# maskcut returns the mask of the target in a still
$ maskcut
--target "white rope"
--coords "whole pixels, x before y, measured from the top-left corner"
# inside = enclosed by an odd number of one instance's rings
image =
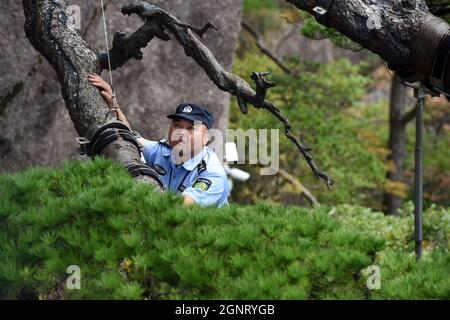
[[[119,119],[119,115],[117,111],[119,107],[116,97],[116,93],[114,89],[113,82],[112,72],[110,55],[109,48],[108,34],[107,33],[106,20],[104,6],[103,0],[101,0],[101,5],[103,21],[104,32],[105,36],[106,48],[108,60],[108,67],[109,71],[110,83],[112,91],[112,95],[113,105],[112,109],[109,111],[115,111],[116,113],[117,119]]]
[[[108,63],[110,79],[110,83],[111,87],[113,87],[113,83],[112,72],[110,56],[109,47],[108,34],[107,36],[106,20],[105,16],[104,5],[103,0],[101,0],[101,5],[103,20],[104,31],[106,44],[107,55],[108,59]],[[115,93],[113,88],[113,98],[115,98]]]

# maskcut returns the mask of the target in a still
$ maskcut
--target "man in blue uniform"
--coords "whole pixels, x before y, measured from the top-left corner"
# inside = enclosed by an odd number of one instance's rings
[[[166,188],[183,196],[185,204],[215,205],[219,207],[228,203],[227,199],[229,190],[226,172],[214,151],[206,146],[209,140],[208,130],[212,127],[214,120],[212,115],[204,108],[195,104],[185,103],[179,105],[173,114],[166,116],[172,120],[168,134],[168,140],[152,141],[141,138],[137,139],[143,146],[143,157],[148,165],[153,167],[160,176]],[[97,75],[89,75],[90,82],[100,90],[102,95],[110,107],[113,107],[113,93],[110,85]],[[124,114],[118,109],[119,118],[130,126]]]

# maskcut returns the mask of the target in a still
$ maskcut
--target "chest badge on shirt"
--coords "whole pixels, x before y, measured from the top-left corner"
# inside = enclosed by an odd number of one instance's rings
[[[163,176],[166,175],[166,172],[164,168],[163,167],[156,164],[155,163],[154,167],[157,173]]]
[[[199,189],[203,191],[207,191],[211,185],[211,181],[205,178],[198,178],[194,183],[192,186],[195,189]]]

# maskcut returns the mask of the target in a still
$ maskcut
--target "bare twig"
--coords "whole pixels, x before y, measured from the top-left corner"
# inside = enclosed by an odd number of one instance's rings
[[[282,169],[278,169],[278,175],[285,180],[293,185],[297,192],[303,194],[313,207],[317,207],[320,203],[318,201],[314,196],[297,178],[286,171]]]
[[[247,22],[243,20],[241,23],[242,27],[252,35],[258,48],[259,48],[261,52],[267,56],[279,66],[285,73],[290,74],[291,70],[278,58],[276,56],[272,51],[268,49],[264,42],[262,35],[250,24]]]

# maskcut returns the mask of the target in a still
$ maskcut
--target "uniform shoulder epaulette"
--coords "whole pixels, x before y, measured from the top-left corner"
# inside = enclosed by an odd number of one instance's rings
[[[167,143],[167,139],[163,139],[159,140],[159,143],[164,145],[169,146],[168,141]]]
[[[207,168],[205,160],[203,160],[198,164],[197,168],[198,170],[198,174],[199,174],[206,170]]]

